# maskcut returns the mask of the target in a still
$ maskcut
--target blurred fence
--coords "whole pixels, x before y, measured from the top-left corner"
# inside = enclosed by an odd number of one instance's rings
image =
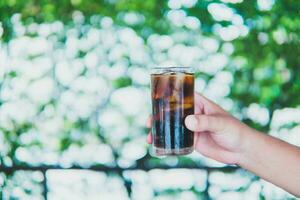
[[[18,170],[27,171],[40,171],[43,175],[43,179],[41,183],[43,190],[42,195],[45,200],[49,199],[48,198],[47,172],[49,170],[89,170],[99,172],[109,173],[113,172],[123,176],[124,172],[126,171],[143,170],[148,171],[152,169],[189,169],[204,170],[207,174],[205,182],[206,184],[205,188],[202,193],[203,193],[202,199],[207,200],[211,199],[208,191],[210,183],[209,182],[209,176],[210,172],[215,170],[225,172],[233,172],[239,168],[230,166],[222,167],[217,167],[195,166],[187,165],[171,167],[169,166],[157,166],[154,168],[150,168],[142,162],[138,162],[137,166],[133,167],[125,168],[116,167],[94,166],[85,168],[78,166],[73,166],[68,168],[64,168],[59,166],[36,166],[38,167],[30,166],[21,166],[3,167],[5,166],[0,167],[0,171],[7,174],[11,174]],[[129,179],[124,178],[124,186],[126,189],[129,198],[131,194],[132,189],[131,186],[133,182]],[[5,195],[3,193],[1,197],[5,199]],[[101,197],[100,193],[99,195],[100,199]]]

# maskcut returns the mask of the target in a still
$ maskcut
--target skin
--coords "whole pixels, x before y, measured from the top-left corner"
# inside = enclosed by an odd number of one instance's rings
[[[195,133],[195,150],[203,155],[223,163],[230,164],[235,164],[282,188],[294,195],[300,197],[300,148],[268,135],[259,132],[249,127],[235,118],[220,107],[211,101],[195,92],[195,115],[190,115],[186,117],[185,122],[186,127]],[[148,144],[152,143],[152,137],[150,132],[147,139]],[[151,117],[147,123],[147,127],[151,128]]]

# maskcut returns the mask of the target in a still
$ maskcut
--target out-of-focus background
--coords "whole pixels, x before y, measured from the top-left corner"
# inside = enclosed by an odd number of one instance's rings
[[[0,4],[0,189],[0,199],[47,199],[51,200],[68,199],[160,199],[207,199],[237,200],[242,199],[295,199],[295,197],[247,172],[233,166],[226,166],[196,154],[182,157],[153,158],[148,155],[149,146],[145,142],[147,131],[145,122],[150,113],[149,69],[154,66],[193,66],[197,71],[196,89],[251,126],[296,145],[300,145],[300,8],[300,2],[291,0],[259,0],[255,1],[237,0],[143,0],[64,0],[60,1],[2,0]]]

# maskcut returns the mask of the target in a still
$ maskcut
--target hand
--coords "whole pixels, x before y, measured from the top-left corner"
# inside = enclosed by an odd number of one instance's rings
[[[236,164],[254,173],[258,176],[278,186],[299,197],[300,197],[300,147],[295,146],[265,134],[263,134],[247,126],[229,114],[213,102],[198,94],[195,94],[195,115],[190,115],[186,117],[185,124],[187,128],[195,132],[195,139],[194,143],[196,151],[206,156],[221,162],[229,164]],[[149,133],[147,143],[152,143],[151,133]],[[151,117],[147,123],[147,127],[151,128]]]
[[[191,130],[195,132],[195,139],[194,143],[195,147],[195,150],[204,155],[218,161],[229,164],[237,164],[241,155],[245,148],[246,142],[243,135],[252,130],[250,128],[232,116],[220,107],[211,101],[197,93],[195,93],[195,115],[190,115],[186,117],[185,122],[186,127]],[[147,141],[148,143],[152,143],[152,137],[150,132]],[[146,124],[150,129],[151,125],[151,117]]]

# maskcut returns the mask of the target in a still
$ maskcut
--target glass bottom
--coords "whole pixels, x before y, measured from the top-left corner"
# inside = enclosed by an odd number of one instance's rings
[[[152,147],[152,154],[155,156],[163,156],[174,155],[172,156],[186,155],[192,153],[194,151],[194,147],[193,146],[179,149],[166,149],[153,146]]]

